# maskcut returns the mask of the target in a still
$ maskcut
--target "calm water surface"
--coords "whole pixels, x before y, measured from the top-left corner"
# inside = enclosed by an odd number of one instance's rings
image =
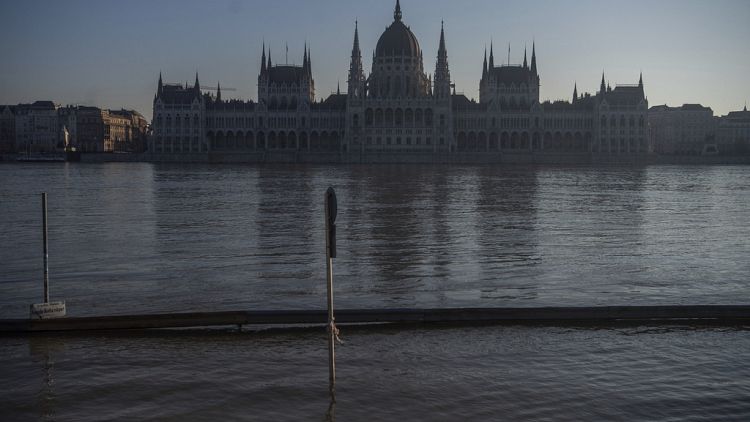
[[[67,300],[69,315],[208,310],[319,308],[325,307],[322,197],[328,185],[336,188],[339,200],[338,258],[335,262],[336,303],[339,308],[669,304],[748,304],[750,289],[750,167],[653,166],[632,168],[564,167],[401,166],[273,167],[127,164],[5,165],[0,166],[0,318],[25,318],[30,303],[40,301],[42,265],[39,191],[49,192],[51,298]],[[325,342],[320,332],[258,334],[217,332],[79,337],[0,338],[0,386],[1,420],[202,419],[299,420],[338,417],[342,420],[391,419],[746,420],[750,419],[750,336],[746,329],[665,329],[581,330],[485,327],[476,329],[347,331],[339,357],[339,385],[336,406],[330,410],[326,387]]]

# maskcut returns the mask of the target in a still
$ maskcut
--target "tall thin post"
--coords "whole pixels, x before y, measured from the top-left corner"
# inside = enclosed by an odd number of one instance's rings
[[[49,291],[48,268],[48,240],[47,217],[47,192],[42,193],[42,200],[43,222],[43,249],[44,271],[44,303],[49,303]]]
[[[335,223],[337,211],[336,197],[333,189],[329,188],[325,195],[326,252],[327,284],[327,295],[328,323],[327,327],[328,335],[329,357],[329,385],[332,393],[335,387],[335,341],[337,334],[337,330],[335,323],[333,304],[333,259],[336,255],[335,234]]]

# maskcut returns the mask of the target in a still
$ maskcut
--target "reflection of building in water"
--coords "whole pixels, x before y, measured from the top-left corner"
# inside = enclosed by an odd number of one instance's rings
[[[649,152],[646,120],[648,107],[642,80],[637,85],[609,87],[603,78],[599,93],[579,95],[576,87],[571,101],[540,102],[540,77],[535,46],[532,46],[530,61],[525,51],[523,64],[495,64],[494,48],[485,54],[478,102],[457,92],[451,80],[446,33],[441,29],[434,73],[429,76],[425,70],[423,52],[416,36],[404,22],[400,4],[397,0],[393,21],[381,35],[374,52],[370,74],[366,75],[359,42],[358,25],[355,26],[346,93],[338,92],[316,102],[311,52],[306,46],[301,65],[273,64],[270,50],[263,47],[258,83],[258,101],[224,100],[219,85],[215,94],[204,93],[197,77],[193,86],[164,84],[160,76],[154,101],[153,136],[150,151],[163,156],[178,154],[285,152],[297,156],[315,152],[337,153],[340,160],[386,153],[392,160],[419,153],[447,155],[468,152],[500,153],[563,152],[615,154],[643,154]]]

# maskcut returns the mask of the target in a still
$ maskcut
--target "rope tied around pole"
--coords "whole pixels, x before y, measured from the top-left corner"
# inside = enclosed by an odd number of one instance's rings
[[[340,332],[340,331],[337,327],[334,320],[330,320],[327,326],[327,332],[329,333],[333,333],[333,335],[336,341],[339,345],[343,345],[344,343],[339,336]]]

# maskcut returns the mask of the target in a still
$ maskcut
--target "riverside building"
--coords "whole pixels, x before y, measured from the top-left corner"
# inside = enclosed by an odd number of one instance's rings
[[[433,74],[428,74],[418,39],[405,23],[401,7],[397,0],[392,22],[381,35],[375,49],[369,74],[365,73],[356,23],[350,59],[346,93],[338,92],[321,101],[316,101],[311,52],[306,45],[301,66],[273,64],[264,44],[258,79],[258,101],[224,100],[219,86],[215,95],[203,92],[197,75],[193,86],[164,84],[160,75],[154,101],[153,129],[149,150],[155,160],[298,161],[369,162],[387,161],[448,161],[466,159],[494,162],[519,160],[524,161],[547,155],[553,159],[567,156],[606,157],[639,157],[651,152],[648,133],[648,107],[642,77],[637,84],[612,88],[603,77],[598,94],[579,94],[575,86],[570,101],[540,102],[540,76],[534,44],[530,58],[526,53],[522,64],[495,65],[494,48],[484,55],[478,102],[457,93],[451,79],[446,34],[442,27]]]
[[[666,105],[654,106],[649,111],[650,136],[654,151],[659,154],[674,155],[698,155],[705,154],[708,150],[716,151],[715,138],[716,126],[713,109],[697,104],[685,104],[679,107],[670,107]]]

